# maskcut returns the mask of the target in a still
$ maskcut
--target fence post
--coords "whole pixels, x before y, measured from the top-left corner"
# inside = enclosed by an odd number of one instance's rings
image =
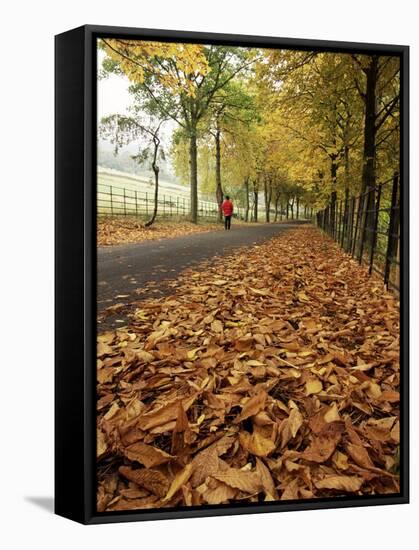
[[[354,236],[353,244],[352,249],[352,256],[355,257],[356,255],[356,249],[359,230],[359,225],[361,214],[361,204],[362,200],[361,196],[359,196],[356,202],[357,207],[356,214],[356,218]]]
[[[341,240],[340,244],[343,249],[345,249],[345,237],[347,241],[348,227],[348,213],[349,215],[348,208],[349,208],[347,191],[345,191],[344,207],[343,216],[343,226],[341,236]]]
[[[338,218],[337,229],[335,239],[338,243],[340,243],[342,227],[342,199],[339,203]]]
[[[348,252],[352,252],[353,236],[355,208],[355,197],[352,197],[350,207],[350,221],[348,229],[349,229],[348,234],[346,251]]]
[[[163,216],[165,216],[165,210],[166,200],[165,195],[163,195]]]
[[[366,241],[370,241],[368,233],[370,232],[367,230],[372,228],[368,227],[372,217],[371,215],[374,198],[376,187],[370,187],[362,196],[362,208],[361,231],[361,238],[359,258],[359,263],[362,264],[362,261],[364,249],[364,245]]]
[[[112,217],[113,215],[113,199],[112,186],[110,186],[110,196],[111,212]]]
[[[138,205],[137,194],[137,190],[135,190],[135,207],[136,217],[138,217]]]
[[[377,241],[377,232],[379,215],[380,207],[380,202],[382,186],[379,184],[378,188],[375,206],[375,211],[374,222],[372,230],[372,238],[370,255],[369,268],[369,274],[371,275],[373,269],[374,255],[376,245]]]
[[[396,172],[393,177],[392,195],[391,200],[390,217],[388,231],[388,236],[386,256],[384,275],[384,282],[387,287],[390,277],[390,270],[392,261],[396,253],[398,237],[397,235],[399,222],[399,209],[398,198],[399,176]]]
[[[176,210],[176,214],[178,218],[179,215],[179,198],[177,195]]]
[[[126,207],[126,197],[125,188],[123,188],[123,202],[124,212],[124,216],[128,215],[127,214]]]
[[[148,217],[148,192],[146,192],[146,214]]]
[[[364,244],[365,240],[368,217],[368,199],[365,199],[365,194],[360,196],[360,205],[361,209],[360,220],[361,226],[359,227],[360,239],[358,258],[359,263],[362,264],[362,260],[364,249]],[[363,212],[365,208],[366,212]]]

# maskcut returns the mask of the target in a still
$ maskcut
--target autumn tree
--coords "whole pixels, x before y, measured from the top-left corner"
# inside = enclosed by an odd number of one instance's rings
[[[189,141],[190,186],[191,198],[191,221],[197,223],[198,187],[197,142],[200,122],[207,112],[218,93],[237,75],[253,63],[253,50],[224,46],[150,42],[115,39],[102,39],[103,45],[108,58],[104,68],[109,71],[122,71],[133,83],[131,88],[146,111],[156,116],[167,117],[175,121],[183,130]]]
[[[159,174],[158,158],[164,159],[164,152],[161,146],[160,130],[165,120],[150,120],[148,123],[143,121],[138,110],[134,107],[132,110],[132,116],[116,114],[102,118],[99,128],[99,134],[102,138],[110,141],[114,146],[114,153],[118,154],[119,149],[132,142],[138,142],[138,153],[131,157],[140,164],[149,161],[154,174],[154,202],[153,211],[150,219],[145,223],[145,227],[151,226],[154,222],[156,218],[158,210]]]
[[[370,223],[369,219],[375,198],[377,159],[377,148],[399,130],[399,119],[400,85],[399,81],[400,61],[398,57],[371,55],[373,56],[362,56],[353,54],[352,58],[355,66],[354,83],[364,104],[364,122],[362,172],[362,182],[361,193],[363,197],[361,227],[362,234],[368,239],[373,236],[365,234],[366,228]],[[383,129],[383,134],[377,144],[377,135]],[[388,124],[388,121],[393,121],[393,124]]]

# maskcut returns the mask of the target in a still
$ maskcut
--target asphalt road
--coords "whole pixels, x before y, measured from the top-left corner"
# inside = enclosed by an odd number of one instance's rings
[[[132,244],[107,247],[99,247],[97,252],[98,268],[98,312],[114,304],[140,299],[138,291],[142,289],[147,285],[148,292],[159,294],[166,293],[163,289],[164,283],[174,279],[186,268],[195,266],[202,262],[218,256],[226,255],[241,247],[254,245],[262,242],[305,222],[295,221],[291,223],[265,224],[235,227],[228,231],[218,231],[194,234],[181,237]],[[154,287],[150,292],[150,286]]]

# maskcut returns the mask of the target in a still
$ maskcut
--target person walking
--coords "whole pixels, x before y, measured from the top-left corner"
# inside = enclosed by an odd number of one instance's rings
[[[224,222],[225,230],[230,230],[231,226],[231,220],[233,212],[233,203],[228,195],[226,195],[225,199],[222,204],[221,207],[224,217]]]

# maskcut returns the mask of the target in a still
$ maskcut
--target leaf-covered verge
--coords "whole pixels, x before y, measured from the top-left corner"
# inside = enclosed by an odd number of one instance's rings
[[[221,224],[211,223],[194,224],[186,221],[166,221],[154,224],[150,227],[144,227],[144,224],[135,217],[104,217],[98,218],[97,225],[97,246],[105,246],[134,243],[150,240],[156,240],[164,238],[172,238],[190,234],[225,229]]]
[[[141,302],[128,327],[98,335],[97,468],[98,484],[97,511],[108,511],[330,497],[399,493],[399,305],[395,297],[314,227],[303,227],[216,261],[204,271],[186,271],[172,296]]]

